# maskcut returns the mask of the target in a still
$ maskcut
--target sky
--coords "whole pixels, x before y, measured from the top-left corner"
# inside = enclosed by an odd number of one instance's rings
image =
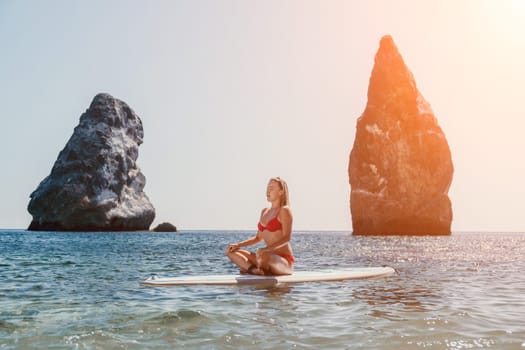
[[[30,194],[47,175],[94,96],[103,91],[126,102],[141,117],[145,134],[137,162],[146,178],[145,190],[156,210],[154,225],[168,220],[182,230],[255,230],[261,209],[267,205],[265,191],[269,177],[280,176],[288,182],[295,230],[352,230],[349,202],[348,159],[354,141],[356,121],[366,107],[369,80],[381,36],[391,35],[448,140],[455,169],[449,194],[453,208],[452,231],[525,231],[523,210],[525,194],[525,148],[523,102],[525,98],[525,2],[518,0],[387,0],[351,1],[323,0],[238,0],[136,1],[0,0],[0,116],[3,130],[0,140],[1,179],[0,228],[26,228],[32,219],[27,210]]]

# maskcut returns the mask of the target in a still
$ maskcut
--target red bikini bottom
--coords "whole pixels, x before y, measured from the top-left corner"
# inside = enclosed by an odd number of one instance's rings
[[[292,264],[296,261],[295,260],[293,255],[285,254],[283,255],[277,254],[290,262],[290,264]]]

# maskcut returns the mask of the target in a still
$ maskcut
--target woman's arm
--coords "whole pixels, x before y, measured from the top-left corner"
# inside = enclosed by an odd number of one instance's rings
[[[238,249],[243,246],[249,246],[254,245],[260,242],[262,239],[260,236],[261,231],[258,231],[255,236],[251,238],[244,241],[230,244],[228,248],[229,251],[234,251]],[[260,217],[261,219],[265,211],[265,209],[261,210],[261,215]]]
[[[228,248],[229,251],[235,251],[239,249],[244,246],[249,246],[254,245],[260,242],[262,239],[260,236],[260,231],[258,231],[256,235],[256,236],[253,237],[244,241],[239,242],[230,244]]]
[[[259,243],[262,239],[259,235],[260,234],[259,230],[256,235],[256,236],[253,237],[244,241],[236,243],[237,246],[238,244],[238,247],[255,245],[255,244]]]
[[[274,250],[278,249],[287,244],[291,239],[291,234],[293,218],[290,208],[285,207],[280,210],[279,216],[279,220],[281,221],[283,234],[282,238],[276,242],[266,247],[267,249]]]

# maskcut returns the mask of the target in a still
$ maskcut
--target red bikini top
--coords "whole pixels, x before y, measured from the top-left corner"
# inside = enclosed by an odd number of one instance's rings
[[[258,223],[258,227],[259,231],[263,231],[266,230],[272,232],[274,232],[282,229],[282,225],[280,221],[278,219],[276,214],[264,227],[261,223],[261,222]]]

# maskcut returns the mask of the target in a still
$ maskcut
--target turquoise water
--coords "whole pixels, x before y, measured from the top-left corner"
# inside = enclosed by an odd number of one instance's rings
[[[391,265],[399,271],[396,275],[375,279],[339,282],[310,283],[267,287],[243,286],[207,286],[162,288],[142,287],[137,283],[152,273],[168,276],[185,274],[236,273],[236,269],[222,255],[227,243],[246,238],[254,232],[199,231],[170,234],[148,233],[55,233],[8,230],[0,233],[0,349],[279,349],[525,349],[525,234],[459,233],[444,237],[356,237],[340,232],[296,232],[292,236],[297,269]]]

